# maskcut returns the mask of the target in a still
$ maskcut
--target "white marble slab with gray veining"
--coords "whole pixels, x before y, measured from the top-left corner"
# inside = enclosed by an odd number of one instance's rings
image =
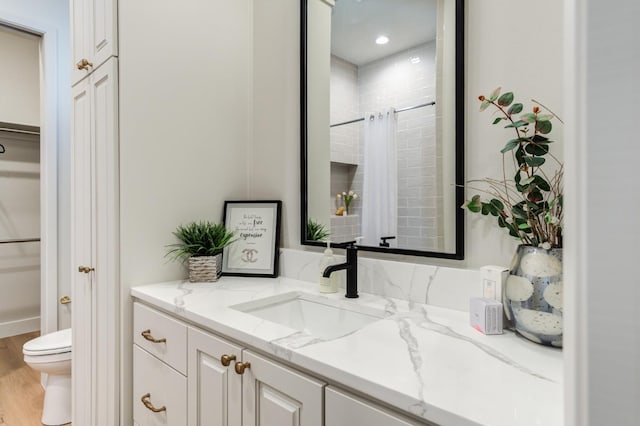
[[[520,338],[509,332],[495,336],[486,336],[469,327],[467,313],[417,302],[411,298],[399,298],[362,292],[359,300],[346,300],[341,293],[326,295],[318,293],[316,284],[285,277],[272,279],[258,278],[223,277],[216,283],[170,282],[134,287],[131,292],[134,297],[211,331],[244,343],[248,346],[314,373],[332,383],[356,390],[405,411],[442,425],[487,425],[496,426],[561,425],[563,413],[562,378],[562,351],[541,346]],[[384,311],[384,318],[339,338],[324,340],[231,308],[235,305],[292,291],[306,292],[341,303],[352,303]],[[399,277],[385,265],[381,269],[370,271],[374,274],[391,277],[384,286],[394,288],[396,282],[409,282],[409,286],[397,286],[397,292],[407,295],[419,287],[424,288],[418,300],[427,301],[430,297],[427,290],[433,287],[433,274],[414,270],[413,276]],[[435,273],[439,268],[416,266]],[[416,284],[418,272],[423,282]]]

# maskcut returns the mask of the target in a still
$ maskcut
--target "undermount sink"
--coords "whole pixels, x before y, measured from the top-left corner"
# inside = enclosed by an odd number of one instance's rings
[[[300,292],[290,292],[232,306],[232,308],[252,315],[305,333],[326,340],[334,339],[351,333],[384,317],[384,311],[350,302],[330,299]]]

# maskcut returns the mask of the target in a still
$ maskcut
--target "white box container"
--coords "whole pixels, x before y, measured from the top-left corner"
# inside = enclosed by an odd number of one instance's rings
[[[483,293],[483,297],[495,300],[496,301],[502,303],[502,293],[508,277],[509,275],[509,269],[505,267],[492,265],[488,265],[480,268]]]
[[[470,301],[470,325],[477,330],[487,335],[502,334],[503,330],[503,311],[501,303],[489,298],[472,298]]]

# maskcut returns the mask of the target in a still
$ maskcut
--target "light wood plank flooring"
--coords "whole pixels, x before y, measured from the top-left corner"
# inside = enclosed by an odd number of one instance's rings
[[[22,347],[25,342],[39,336],[39,331],[0,339],[0,426],[40,426],[44,393],[43,389],[40,383],[40,374],[26,365],[23,360]]]

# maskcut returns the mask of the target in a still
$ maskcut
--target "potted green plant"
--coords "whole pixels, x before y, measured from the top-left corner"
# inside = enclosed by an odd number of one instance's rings
[[[500,151],[503,157],[501,178],[488,178],[470,181],[471,185],[481,183],[483,188],[467,186],[482,193],[474,195],[462,206],[472,212],[494,217],[498,225],[521,242],[514,257],[503,297],[505,312],[518,333],[535,342],[562,347],[562,240],[563,218],[563,163],[551,153],[553,120],[561,121],[556,114],[534,99],[532,108],[524,113],[524,104],[515,102],[512,91],[501,95],[498,87],[488,96],[479,96],[481,112],[492,106],[498,115],[493,121],[494,125],[502,123],[513,135]]]
[[[311,218],[309,218],[307,224],[307,239],[313,241],[324,241],[331,234],[326,229],[325,225],[318,222]]]
[[[217,281],[221,274],[223,249],[235,241],[233,239],[234,233],[228,229],[222,224],[205,221],[200,221],[178,226],[173,233],[181,242],[169,245],[171,248],[167,254],[180,261],[188,261],[189,277],[189,282],[212,282]]]

